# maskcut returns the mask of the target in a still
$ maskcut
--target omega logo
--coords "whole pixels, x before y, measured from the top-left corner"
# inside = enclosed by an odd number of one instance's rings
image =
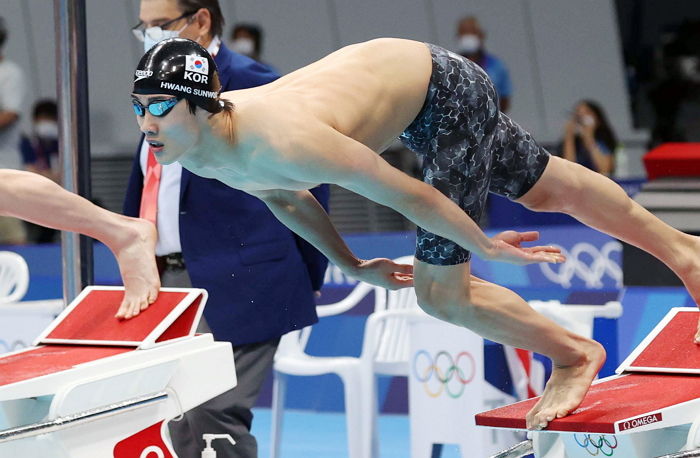
[[[648,415],[629,420],[619,423],[619,430],[622,431],[639,427],[658,422],[662,420],[662,413],[655,413],[657,414]]]

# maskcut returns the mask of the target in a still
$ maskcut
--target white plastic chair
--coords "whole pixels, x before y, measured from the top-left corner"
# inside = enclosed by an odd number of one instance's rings
[[[409,361],[408,318],[423,313],[418,307],[414,289],[410,288],[392,291],[360,282],[346,298],[334,304],[318,306],[317,311],[320,318],[344,313],[356,305],[371,292],[375,293],[374,312],[368,317],[365,327],[362,350],[360,357],[316,357],[306,354],[304,350],[311,331],[310,327],[283,336],[275,356],[272,407],[271,458],[279,458],[287,375],[312,376],[334,373],[343,381],[346,415],[349,458],[369,458],[378,456],[377,415],[377,394],[376,375],[407,376],[409,372]],[[408,256],[395,260],[400,263],[413,263],[413,256]]]
[[[29,282],[29,270],[26,262],[22,256],[16,253],[8,251],[0,251],[0,304],[4,304],[18,302],[23,298],[27,291]]]
[[[563,304],[559,301],[553,300],[545,301],[531,300],[527,303],[538,312],[551,319],[561,326],[570,331],[588,338],[593,338],[593,326],[595,318],[619,318],[622,314],[622,304],[618,301],[610,301],[603,305],[571,305]]]

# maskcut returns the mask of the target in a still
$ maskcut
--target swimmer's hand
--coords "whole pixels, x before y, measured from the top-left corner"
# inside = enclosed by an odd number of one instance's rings
[[[695,336],[694,341],[696,344],[700,344],[700,317],[698,321],[698,326],[697,331]]]
[[[154,225],[142,219],[128,218],[127,225],[127,230],[121,231],[125,236],[110,247],[118,262],[125,289],[124,297],[115,317],[119,319],[128,319],[136,316],[156,300],[161,285],[155,260],[155,245],[157,237]]]
[[[499,233],[490,239],[494,242],[494,249],[488,259],[498,261],[522,265],[545,262],[550,263],[560,263],[565,261],[566,259],[559,248],[552,246],[544,246],[524,247],[520,245],[524,242],[532,242],[539,239],[539,232],[535,231],[523,232],[518,232],[510,230]]]
[[[392,290],[409,287],[413,286],[413,265],[407,264],[399,264],[389,259],[383,258],[376,258],[369,260],[362,260],[352,269],[351,276],[358,280]]]

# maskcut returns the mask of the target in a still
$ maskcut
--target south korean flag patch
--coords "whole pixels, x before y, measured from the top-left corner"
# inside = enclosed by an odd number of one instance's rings
[[[207,75],[209,71],[208,67],[208,63],[207,59],[197,55],[186,55],[186,63],[185,70],[191,72]]]

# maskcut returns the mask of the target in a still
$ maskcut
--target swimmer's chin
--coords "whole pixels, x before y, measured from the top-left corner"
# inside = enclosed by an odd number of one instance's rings
[[[169,165],[174,163],[177,162],[178,158],[169,157],[165,151],[166,150],[161,150],[161,151],[155,154],[156,159],[160,165]]]

